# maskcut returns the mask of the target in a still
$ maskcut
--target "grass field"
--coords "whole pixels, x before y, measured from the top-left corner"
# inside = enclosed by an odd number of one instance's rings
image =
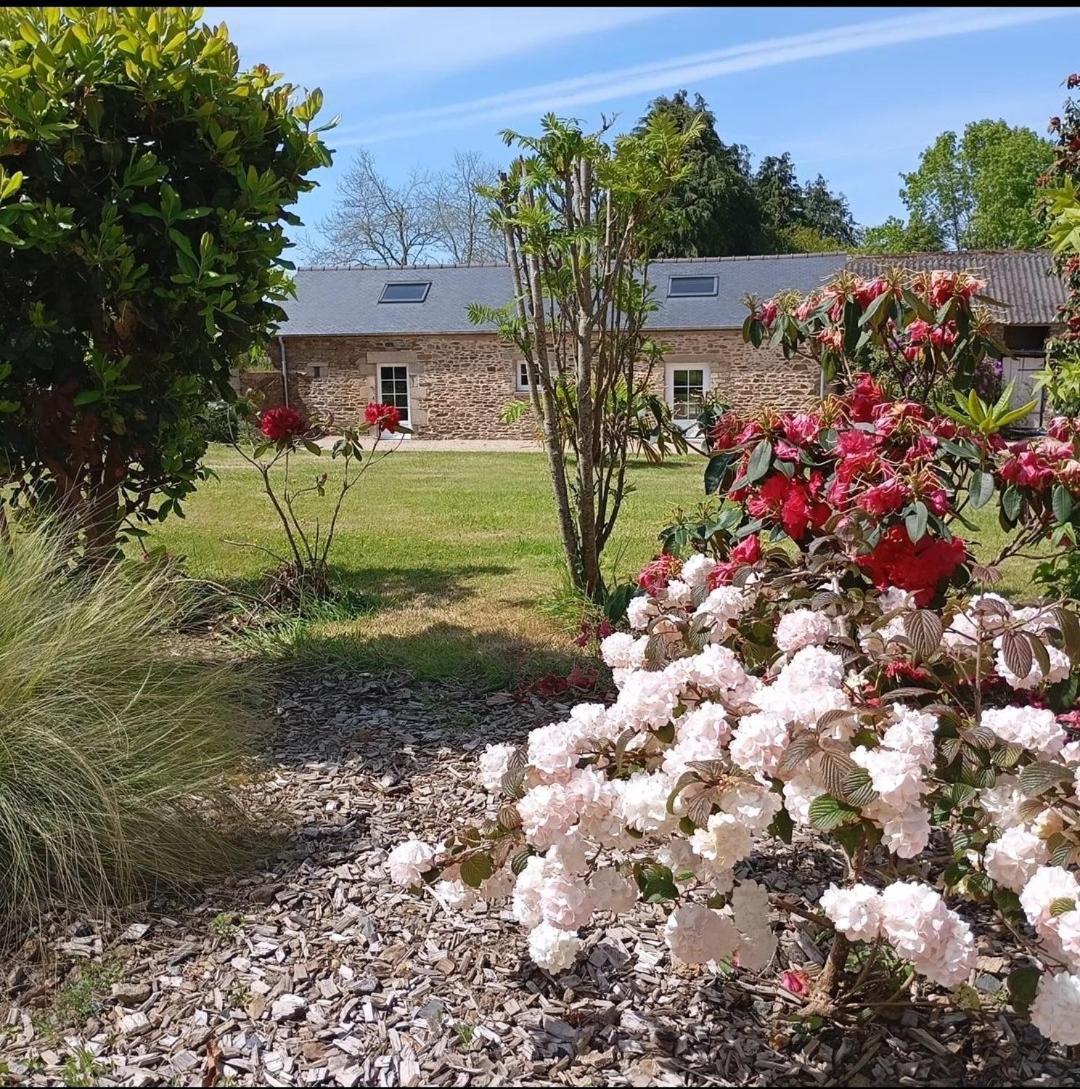
[[[353,591],[354,616],[289,626],[270,637],[314,660],[343,659],[360,668],[406,669],[423,678],[463,677],[483,686],[498,685],[525,673],[568,665],[576,653],[565,619],[551,614],[564,578],[545,458],[533,453],[466,453],[409,451],[406,447],[376,466],[349,499],[333,557],[338,578]],[[247,544],[278,548],[280,529],[252,469],[227,447],[213,446],[206,461],[218,478],[204,483],[186,507],[186,519],[172,518],[154,531],[153,540],[186,557],[188,572],[242,589],[255,586],[270,560]],[[617,533],[606,554],[606,568],[613,577],[626,577],[657,551],[656,533],[678,506],[689,510],[702,500],[702,460],[688,457],[657,466],[635,462],[630,473],[632,486]],[[333,463],[302,454],[293,464],[295,478],[328,467]],[[1007,589],[1023,593],[1030,567],[1018,563],[1007,569]],[[981,554],[1000,545],[1000,532],[986,516]]]

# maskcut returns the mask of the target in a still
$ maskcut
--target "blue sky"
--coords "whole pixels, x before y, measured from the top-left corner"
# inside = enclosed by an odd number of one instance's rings
[[[915,166],[920,151],[940,132],[986,116],[1044,131],[1048,116],[1059,111],[1065,74],[1080,67],[1076,47],[1080,8],[517,8],[208,8],[207,20],[226,21],[246,63],[264,62],[296,84],[324,90],[327,118],[340,114],[340,124],[327,138],[336,151],[334,168],[319,173],[320,188],[302,198],[298,209],[309,232],[332,206],[337,180],[358,148],[367,147],[389,178],[404,178],[417,166],[437,171],[459,150],[475,149],[497,163],[508,157],[497,133],[505,127],[534,132],[538,117],[549,110],[596,124],[602,115],[618,114],[616,130],[632,127],[651,98],[683,88],[702,93],[715,113],[722,140],[747,144],[754,157],[791,151],[802,178],[822,174],[849,198],[856,221],[869,225],[901,212],[898,173]]]

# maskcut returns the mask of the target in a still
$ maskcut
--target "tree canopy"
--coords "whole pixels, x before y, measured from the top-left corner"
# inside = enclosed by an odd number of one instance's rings
[[[194,9],[167,8],[0,8],[0,349],[0,476],[15,486],[15,502],[50,500],[76,513],[89,541],[110,549],[121,518],[156,519],[180,508],[194,484],[205,445],[197,423],[209,399],[231,396],[228,378],[232,361],[265,341],[284,314],[278,303],[291,293],[284,226],[300,222],[287,208],[315,184],[307,175],[331,159],[312,123],[322,103],[321,92],[302,95],[261,64],[243,72],[226,27],[205,25]]]
[[[1053,162],[1053,145],[1027,127],[1008,125],[1005,121],[985,119],[969,123],[960,135],[952,131],[943,132],[921,153],[917,169],[900,175],[904,183],[900,195],[910,215],[906,224],[890,221],[867,231],[866,248],[878,252],[926,249],[1028,248],[1042,244],[1043,233],[1037,217],[1037,181]]]
[[[688,93],[682,89],[670,97],[658,97],[650,105],[634,132],[641,135],[654,118],[667,118],[683,133],[700,119],[699,134],[689,150],[690,170],[672,195],[671,224],[658,256],[721,256],[832,249],[855,245],[858,234],[845,196],[833,192],[820,174],[812,182],[800,183],[791,155],[765,156],[754,171],[749,150],[741,144],[726,144],[717,133],[715,116],[699,93],[691,103]]]

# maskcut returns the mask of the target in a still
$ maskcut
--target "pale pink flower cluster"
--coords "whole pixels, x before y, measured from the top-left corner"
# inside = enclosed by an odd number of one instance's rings
[[[775,636],[777,646],[782,652],[791,653],[807,646],[826,643],[833,633],[833,621],[825,614],[804,608],[785,613],[780,619],[776,627]]]
[[[1001,708],[991,708],[984,710],[981,722],[1004,741],[1014,743],[1041,755],[1052,756],[1060,750],[1066,739],[1066,734],[1052,710],[1042,708],[1010,706]]]
[[[480,780],[492,796],[491,814],[512,805],[521,828],[492,852],[500,867],[475,890],[464,885],[462,864],[436,863],[442,849],[412,839],[391,851],[386,867],[393,882],[412,887],[430,880],[432,893],[452,911],[508,895],[535,962],[550,973],[568,969],[581,948],[581,931],[601,915],[631,912],[657,866],[668,868],[660,884],[676,902],[664,929],[673,957],[693,963],[724,961],[747,971],[761,971],[775,954],[769,900],[764,886],[736,878],[736,869],[762,847],[782,807],[804,836],[817,834],[810,817],[815,801],[837,789],[828,751],[838,752],[868,779],[868,799],[855,808],[880,831],[883,848],[902,859],[919,858],[931,836],[928,795],[939,796],[940,770],[953,762],[942,746],[954,736],[953,720],[903,703],[870,701],[864,691],[881,673],[858,661],[858,637],[873,658],[885,639],[897,639],[888,656],[908,655],[903,615],[915,605],[907,591],[885,590],[879,600],[885,622],[865,628],[800,606],[781,615],[775,629],[777,653],[751,671],[729,643],[739,617],[759,599],[762,585],[708,589],[713,560],[695,555],[661,593],[633,598],[627,616],[632,630],[604,638],[600,650],[618,690],[612,704],[579,704],[564,719],[533,729],[521,751],[509,744],[490,745],[480,758]],[[1048,793],[1033,807],[1019,772],[1034,759],[1062,764],[1055,791],[1080,787],[1080,742],[1072,742],[1052,710],[1029,704],[983,708],[979,724],[1023,751],[968,801],[995,831],[986,849],[972,848],[965,856],[997,884],[1014,891],[1044,948],[1070,971],[1080,971],[1080,884],[1071,870],[1051,865],[1053,835],[1074,823],[1070,808]],[[825,915],[852,941],[885,940],[923,975],[946,988],[965,981],[975,965],[972,930],[928,883],[897,881],[883,888],[830,886],[820,900]],[[1043,610],[1015,610],[996,595],[981,595],[953,615],[942,641],[959,658],[1017,626],[1044,636],[1054,625]],[[1080,975],[1044,975],[1032,1019],[1055,1040],[1080,1039]],[[1065,655],[1048,646],[1051,668],[1045,676],[1009,677],[999,640],[996,670],[1016,690],[1051,683],[1066,669]]]
[[[397,884],[409,887],[421,884],[422,874],[430,869],[436,854],[435,850],[431,845],[416,839],[409,839],[388,852],[387,867],[392,881]]]
[[[885,938],[901,958],[911,962],[916,971],[943,986],[952,987],[964,982],[975,967],[976,955],[974,937],[968,924],[947,906],[938,892],[924,882],[893,882],[880,892],[868,885],[858,884],[843,890],[831,885],[821,899],[822,909],[838,929],[852,940],[872,940],[878,937]]]

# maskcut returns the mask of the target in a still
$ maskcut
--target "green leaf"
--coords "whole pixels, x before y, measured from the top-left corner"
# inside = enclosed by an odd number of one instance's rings
[[[672,871],[667,867],[653,862],[637,864],[634,871],[636,879],[644,901],[652,903],[678,899],[680,894],[674,882]]]
[[[920,657],[929,658],[940,649],[944,629],[940,616],[929,610],[918,610],[908,614],[904,618],[905,633]]]
[[[1052,508],[1054,516],[1059,524],[1069,523],[1073,508],[1073,499],[1068,489],[1063,484],[1058,484],[1053,488],[1052,501]]]
[[[1036,966],[1026,966],[1011,971],[1006,980],[1006,988],[1010,1002],[1016,1011],[1025,1014],[1034,1000],[1042,973]]]
[[[460,867],[460,877],[464,884],[471,888],[477,888],[493,874],[493,862],[491,856],[487,854],[478,854],[470,857],[463,862]]]
[[[104,393],[100,390],[86,390],[77,394],[73,399],[73,404],[78,407],[98,402],[102,399]]]
[[[768,439],[761,439],[754,448],[750,457],[745,475],[746,483],[753,483],[765,476],[770,466],[773,454],[773,448]]]
[[[704,480],[705,493],[710,495],[717,492],[731,464],[731,457],[727,454],[719,454],[711,457],[705,469]]]
[[[917,543],[925,536],[929,514],[928,509],[921,500],[915,502],[910,513],[905,517],[905,525],[909,538],[913,543]]]
[[[1014,485],[1009,485],[1002,494],[1000,502],[1001,509],[1007,519],[1011,523],[1015,523],[1019,516],[1022,504],[1022,495]]]
[[[975,472],[972,476],[969,488],[970,504],[971,509],[977,509],[985,505],[994,494],[995,486],[994,478],[992,473],[980,470]]]
[[[823,831],[830,831],[859,819],[860,814],[858,810],[830,794],[825,794],[818,797],[812,802],[809,811],[810,820],[813,827]]]

